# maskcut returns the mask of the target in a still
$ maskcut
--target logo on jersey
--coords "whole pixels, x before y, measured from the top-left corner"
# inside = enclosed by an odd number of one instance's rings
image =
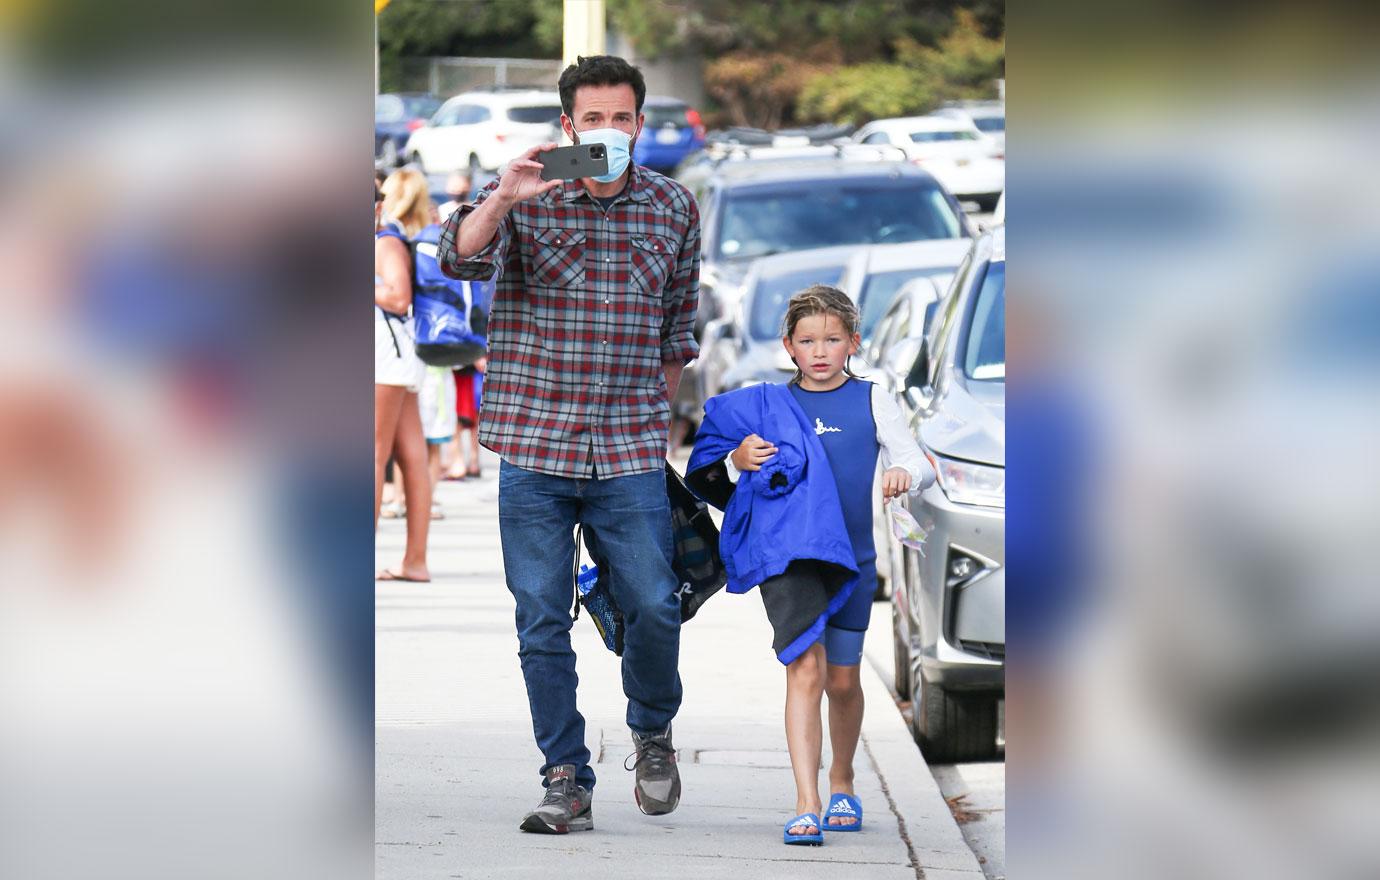
[[[830,427],[823,424],[821,419],[816,418],[815,430],[817,435],[822,435],[826,433],[837,432],[841,433],[843,429],[835,427]]]

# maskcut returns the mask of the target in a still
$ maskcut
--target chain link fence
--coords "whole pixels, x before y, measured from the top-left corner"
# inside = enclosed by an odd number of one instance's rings
[[[441,57],[399,58],[395,71],[396,91],[425,91],[445,98],[469,90],[508,86],[531,86],[553,90],[563,66],[561,60],[492,58]]]

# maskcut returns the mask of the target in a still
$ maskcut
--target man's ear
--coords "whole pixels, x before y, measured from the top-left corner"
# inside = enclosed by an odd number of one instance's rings
[[[566,136],[573,143],[577,142],[574,134],[573,124],[569,117],[562,113],[560,120],[562,129]]]

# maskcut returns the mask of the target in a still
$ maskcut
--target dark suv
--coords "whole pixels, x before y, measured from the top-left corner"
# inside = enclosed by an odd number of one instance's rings
[[[882,160],[883,154],[871,148],[810,147],[790,150],[744,150],[727,153],[720,159],[688,161],[678,176],[697,198],[701,216],[702,248],[698,327],[703,349],[717,342],[703,332],[710,321],[735,309],[751,262],[768,255],[843,245],[888,243],[972,237],[960,204],[927,173],[908,163]],[[692,426],[699,423],[706,391],[694,364],[682,380],[674,414]]]

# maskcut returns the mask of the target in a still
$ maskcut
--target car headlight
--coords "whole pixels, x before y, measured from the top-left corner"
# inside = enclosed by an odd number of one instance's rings
[[[977,464],[944,457],[927,451],[926,455],[936,470],[938,485],[950,501],[958,503],[1005,508],[1005,468]]]

